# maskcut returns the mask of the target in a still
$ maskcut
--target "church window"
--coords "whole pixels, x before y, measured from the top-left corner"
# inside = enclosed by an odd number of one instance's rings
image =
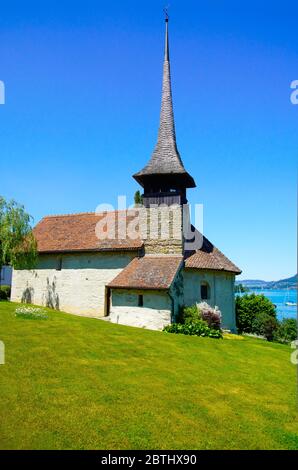
[[[143,295],[139,294],[141,295],[138,295],[138,305],[139,307],[143,307]]]
[[[201,300],[206,300],[210,298],[210,290],[209,286],[207,282],[202,282],[201,285]]]
[[[59,257],[57,260],[57,265],[56,270],[60,271],[62,268],[62,257]]]

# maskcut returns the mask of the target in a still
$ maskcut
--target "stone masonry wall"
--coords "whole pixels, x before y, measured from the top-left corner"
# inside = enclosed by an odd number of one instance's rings
[[[145,246],[145,254],[183,254],[183,229],[182,206],[178,205],[173,205],[171,206],[158,206],[149,208],[145,208],[140,209],[140,227]]]

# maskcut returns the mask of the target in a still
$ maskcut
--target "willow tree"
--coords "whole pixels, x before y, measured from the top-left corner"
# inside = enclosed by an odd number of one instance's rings
[[[0,275],[2,266],[6,265],[10,265],[17,269],[31,269],[35,267],[37,258],[37,245],[31,228],[32,217],[26,212],[24,207],[13,200],[7,201],[2,197],[0,195]]]

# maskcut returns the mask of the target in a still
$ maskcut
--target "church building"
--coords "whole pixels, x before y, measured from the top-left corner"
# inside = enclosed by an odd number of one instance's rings
[[[222,327],[232,331],[236,331],[234,296],[234,279],[241,271],[209,241],[190,224],[186,190],[196,187],[194,179],[185,169],[177,148],[171,86],[168,29],[168,18],[166,18],[165,48],[160,119],[157,143],[148,164],[133,176],[142,188],[142,204],[131,210],[108,212],[93,212],[63,215],[46,216],[33,228],[38,248],[38,264],[34,270],[13,270],[11,300],[47,306],[71,313],[96,317],[105,317],[112,322],[152,329],[161,329],[175,320],[181,308],[205,301],[212,306],[218,306],[222,314]]]

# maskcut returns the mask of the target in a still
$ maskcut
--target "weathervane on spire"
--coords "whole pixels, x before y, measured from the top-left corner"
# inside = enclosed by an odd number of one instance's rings
[[[169,19],[168,8],[169,10],[169,5],[168,5],[163,9],[165,16],[165,20],[167,23]]]

